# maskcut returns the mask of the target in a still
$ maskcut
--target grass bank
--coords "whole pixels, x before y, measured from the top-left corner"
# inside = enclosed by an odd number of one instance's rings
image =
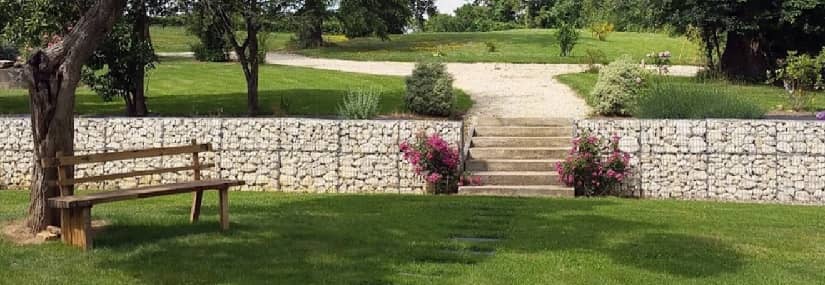
[[[825,280],[825,212],[816,207],[671,201],[650,201],[607,199],[529,199],[473,197],[285,195],[281,194],[232,192],[231,196],[231,231],[218,233],[216,194],[207,194],[201,223],[189,226],[187,216],[191,196],[182,195],[96,206],[92,218],[107,220],[112,224],[95,239],[96,249],[86,254],[54,242],[39,246],[16,246],[0,239],[0,281],[10,284],[206,284],[222,283],[245,284],[440,284],[814,284]],[[21,218],[27,206],[26,192],[2,191],[0,195],[0,222]],[[496,238],[489,241],[469,241],[469,237]]]
[[[734,96],[755,104],[765,110],[772,111],[779,110],[780,105],[783,109],[790,108],[785,90],[781,88],[765,84],[749,84],[737,83],[720,80],[702,80],[694,78],[673,76],[665,78],[655,78],[658,80],[665,80],[671,84],[683,89],[701,89],[714,90],[727,95]],[[561,82],[567,85],[583,98],[592,106],[596,104],[595,99],[591,97],[592,90],[598,80],[598,74],[594,73],[577,73],[573,74],[566,74],[555,77]],[[809,108],[811,110],[820,110],[825,109],[825,98],[822,97],[823,93],[814,98],[813,102]]]
[[[338,106],[349,91],[361,88],[375,88],[383,91],[380,107],[380,114],[406,113],[403,102],[405,85],[402,77],[371,75],[273,65],[262,65],[260,71],[259,101],[261,111],[265,114],[276,114],[302,116],[323,116],[336,115]],[[241,67],[236,63],[204,63],[186,59],[163,59],[155,70],[150,71],[148,81],[148,107],[152,113],[163,116],[243,116],[246,112],[246,86]],[[123,103],[118,97],[111,102],[105,102],[90,90],[82,87],[78,90],[76,112],[82,115],[124,115]],[[25,90],[0,90],[0,114],[24,114],[29,112],[29,101]],[[459,112],[465,112],[472,104],[472,100],[464,93],[457,89]]]

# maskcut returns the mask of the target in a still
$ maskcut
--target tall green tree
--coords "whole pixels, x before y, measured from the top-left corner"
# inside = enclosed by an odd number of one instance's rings
[[[410,11],[411,11],[416,31],[424,31],[426,21],[428,17],[432,17],[438,14],[437,4],[436,6],[435,0],[409,0],[410,4]]]
[[[291,0],[290,5],[295,12],[293,18],[297,25],[296,36],[301,47],[306,48],[318,47],[323,45],[323,25],[326,20],[337,17],[343,25],[344,32],[349,37],[375,36],[385,39],[391,34],[403,32],[413,14],[408,0]]]

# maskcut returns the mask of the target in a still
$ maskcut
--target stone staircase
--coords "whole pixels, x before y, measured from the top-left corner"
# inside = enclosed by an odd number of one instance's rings
[[[560,183],[554,165],[564,159],[569,150],[573,130],[571,121],[566,119],[500,118],[480,118],[470,139],[469,152],[466,162],[466,170],[482,180],[482,186],[463,186],[459,188],[459,195],[522,196],[574,197],[574,190]]]

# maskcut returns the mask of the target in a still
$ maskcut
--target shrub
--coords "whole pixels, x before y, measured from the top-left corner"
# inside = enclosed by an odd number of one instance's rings
[[[614,193],[616,186],[626,179],[630,173],[631,169],[629,162],[629,154],[621,151],[618,146],[620,138],[616,136],[612,137],[610,141],[606,142],[601,138],[585,133],[573,140],[573,146],[568,157],[562,162],[557,163],[556,168],[561,182],[570,187],[575,187],[577,195],[592,196],[606,195]]]
[[[344,98],[343,102],[338,109],[340,115],[345,118],[350,119],[371,119],[377,116],[379,109],[381,96],[382,92],[380,90],[370,89],[366,90],[360,88],[359,90],[351,91]]]
[[[598,22],[591,24],[590,29],[592,35],[600,41],[606,41],[607,36],[614,31],[614,25],[609,22]]]
[[[598,65],[607,63],[607,57],[605,53],[601,50],[592,48],[588,48],[585,52],[585,62],[587,66],[588,71],[598,71]]]
[[[796,111],[800,111],[811,104],[814,93],[811,91],[825,87],[825,79],[823,79],[825,72],[825,48],[823,52],[816,58],[806,54],[797,54],[797,52],[792,51],[788,53],[788,57],[782,62],[779,69],[775,71],[775,75],[771,77],[771,81],[781,81],[786,89],[792,108]]]
[[[645,71],[629,56],[625,55],[600,70],[599,78],[591,94],[591,96],[595,102],[595,110],[598,114],[605,115],[614,115],[625,116],[630,115],[630,108],[637,99],[639,94],[644,86]]]
[[[559,47],[560,45],[561,52],[560,56],[564,57],[572,55],[572,51],[574,47],[577,43],[579,37],[578,32],[572,24],[563,23],[560,27],[558,33]]]
[[[422,133],[419,133],[415,142],[404,141],[399,146],[405,160],[411,164],[415,173],[423,178],[429,183],[435,186],[435,193],[455,193],[459,182],[460,177],[458,170],[460,159],[457,148],[452,148],[439,134],[434,134],[427,136]]]
[[[447,116],[451,114],[455,101],[455,97],[452,89],[453,77],[447,73],[446,67],[443,63],[435,62],[419,62],[416,66],[411,76],[407,77],[406,82],[406,94],[404,99],[406,105],[409,110],[415,113],[424,115]]]
[[[495,43],[490,41],[484,42],[488,52],[492,53],[497,52],[497,47]]]
[[[664,75],[668,74],[671,64],[671,54],[669,51],[657,52],[647,54],[646,57],[651,60],[652,63],[657,67],[657,71],[659,75]]]
[[[210,62],[225,62],[229,60],[229,55],[222,49],[209,48],[199,42],[190,45],[190,49],[194,54],[195,59],[199,61]]]
[[[707,88],[698,88],[694,85],[681,85],[670,82],[661,82],[653,84],[643,92],[634,108],[634,116],[640,118],[671,119],[702,119],[709,118],[752,119],[763,118],[765,110],[741,95],[727,93],[717,89]]]
[[[17,58],[20,54],[18,49],[12,45],[0,41],[0,60],[17,60]]]

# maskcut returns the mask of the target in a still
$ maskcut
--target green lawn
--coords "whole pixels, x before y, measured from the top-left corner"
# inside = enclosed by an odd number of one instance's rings
[[[154,47],[157,52],[186,52],[191,51],[190,46],[198,41],[197,38],[189,34],[184,27],[170,26],[150,26],[150,33]],[[286,48],[288,42],[293,35],[289,33],[270,33],[267,44],[267,48],[270,52]],[[238,37],[245,38],[245,33],[239,32]]]
[[[262,112],[269,114],[278,114],[319,116],[336,115],[338,106],[349,90],[376,88],[384,91],[380,109],[382,114],[404,113],[403,99],[405,87],[403,77],[369,75],[273,65],[261,66],[260,87],[260,107]],[[178,59],[164,59],[155,70],[151,71],[147,83],[149,87],[147,104],[151,112],[165,116],[217,115],[228,116],[244,115],[246,111],[246,85],[240,65],[236,63],[202,63],[190,60]],[[111,102],[103,102],[101,98],[86,88],[79,88],[76,109],[79,114],[88,115],[123,115],[124,109],[122,101],[117,98]],[[0,90],[0,114],[23,114],[29,112],[27,92],[23,90]],[[473,104],[468,96],[459,90],[458,108],[460,113],[466,111]]]
[[[702,80],[686,77],[679,77],[673,76],[666,79],[678,85],[682,85],[693,88],[713,88],[731,94],[748,95],[744,97],[752,101],[766,110],[777,110],[780,105],[785,109],[790,108],[785,90],[781,88],[765,84],[742,84],[719,80]],[[594,99],[590,95],[593,88],[598,80],[598,74],[594,73],[578,73],[556,76],[559,81],[569,86],[588,102],[589,105],[595,105]],[[825,101],[824,94],[817,95],[809,109],[814,110],[820,110],[825,109]]]
[[[0,239],[0,284],[432,284],[813,284],[825,281],[825,211],[817,207],[671,201],[603,199],[528,199],[468,197],[295,195],[233,192],[231,196],[231,231],[218,233],[216,195],[207,194],[201,223],[189,226],[187,217],[191,197],[183,195],[95,206],[93,218],[106,220],[112,224],[95,239],[96,250],[84,253],[56,242],[40,246],[15,246]],[[27,193],[0,191],[0,221],[21,218],[26,210]],[[484,237],[501,239],[492,243],[450,239],[457,237]]]
[[[558,44],[554,30],[514,30],[510,31],[475,33],[418,33],[392,36],[388,42],[373,38],[361,38],[337,43],[330,47],[295,51],[308,56],[357,60],[415,61],[426,58],[433,58],[434,54],[440,51],[443,55],[442,60],[449,62],[503,62],[526,63],[585,63],[585,50],[590,49],[598,49],[605,53],[608,59],[614,59],[624,54],[629,54],[640,60],[648,53],[668,50],[673,52],[673,64],[698,64],[700,57],[696,45],[681,37],[672,37],[662,34],[617,32],[610,35],[607,41],[599,41],[585,31],[580,32],[580,41],[575,47],[572,57],[560,57]],[[497,52],[488,52],[486,41],[496,44]]]
[[[629,54],[640,60],[648,53],[668,50],[673,52],[673,64],[699,64],[701,57],[696,46],[683,37],[672,37],[662,34],[622,32],[617,32],[610,35],[607,41],[599,41],[591,36],[587,31],[580,31],[580,40],[571,57],[560,57],[555,30],[513,30],[509,31],[468,33],[416,33],[405,35],[393,35],[387,42],[376,38],[360,38],[347,40],[340,36],[328,36],[327,41],[332,42],[331,46],[318,49],[300,50],[293,50],[293,52],[315,57],[375,61],[399,61],[408,62],[431,58],[439,51],[443,54],[442,60],[449,62],[503,62],[526,63],[585,63],[585,50],[592,49],[602,50],[610,61],[624,54]],[[155,47],[159,52],[172,52],[189,51],[189,44],[197,40],[186,33],[183,27],[152,27],[151,33]],[[287,49],[289,39],[294,35],[286,33],[276,33],[268,44],[271,51]],[[487,41],[495,44],[497,52],[488,52]]]

